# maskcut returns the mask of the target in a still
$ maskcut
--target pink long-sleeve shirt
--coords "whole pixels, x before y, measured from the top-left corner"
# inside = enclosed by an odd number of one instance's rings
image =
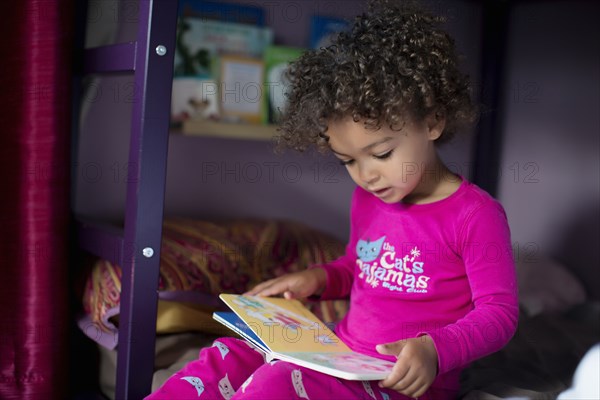
[[[432,386],[454,390],[458,389],[460,372],[468,363],[502,348],[514,334],[518,317],[517,285],[508,224],[503,207],[488,194],[473,184],[463,180],[458,190],[446,198],[429,204],[415,205],[401,203],[387,204],[359,187],[354,191],[351,209],[351,232],[345,255],[330,264],[320,265],[327,271],[327,286],[321,297],[327,299],[350,297],[350,310],[336,328],[336,333],[352,350],[394,361],[394,357],[380,355],[375,349],[376,345],[427,334],[432,338],[438,354],[438,375]]]

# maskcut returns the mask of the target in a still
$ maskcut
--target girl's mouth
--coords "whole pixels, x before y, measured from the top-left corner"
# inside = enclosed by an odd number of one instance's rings
[[[392,188],[387,187],[379,190],[373,191],[371,192],[376,196],[381,198],[386,196],[391,189]]]

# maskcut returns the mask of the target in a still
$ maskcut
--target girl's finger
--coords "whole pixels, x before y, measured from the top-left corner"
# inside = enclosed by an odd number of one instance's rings
[[[429,386],[425,384],[423,384],[420,388],[415,391],[413,395],[414,395],[415,398],[417,398],[423,395],[427,390]]]
[[[422,386],[422,382],[418,378],[413,380],[415,381],[410,382],[404,389],[400,390],[399,389],[400,393],[413,398],[418,397],[418,393]],[[410,376],[407,380],[411,380]]]
[[[407,382],[407,380],[406,379],[402,379],[391,386],[388,388],[400,393],[405,394],[408,388],[412,383],[413,382]]]
[[[391,373],[383,380],[380,383],[382,387],[390,388],[398,390],[394,388],[397,384],[401,382],[408,373],[410,368],[403,365],[397,364],[393,368]]]
[[[284,298],[288,300],[290,300],[294,299],[294,293],[292,291],[288,290],[286,290],[283,294]]]
[[[271,282],[272,283],[268,286],[263,288],[254,295],[260,296],[264,296],[266,297],[280,294],[288,290],[288,286],[286,282],[284,281],[276,281],[278,280]]]
[[[273,283],[273,279],[262,282],[253,288],[245,293],[243,294],[246,295],[255,295]]]

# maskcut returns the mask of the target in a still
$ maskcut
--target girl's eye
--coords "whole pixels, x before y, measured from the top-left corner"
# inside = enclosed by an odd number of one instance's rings
[[[348,160],[339,160],[341,165],[344,166],[352,165],[354,162],[354,160],[352,159]]]
[[[381,155],[375,155],[374,157],[381,160],[389,158],[392,154],[393,153],[393,149],[389,151],[388,152]]]

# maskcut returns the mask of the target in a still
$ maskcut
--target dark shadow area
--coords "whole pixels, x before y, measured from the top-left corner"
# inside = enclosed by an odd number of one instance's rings
[[[600,199],[592,199],[587,207],[582,207],[575,219],[571,220],[562,233],[563,239],[560,246],[554,249],[553,257],[569,268],[583,284],[590,300],[600,300]]]

